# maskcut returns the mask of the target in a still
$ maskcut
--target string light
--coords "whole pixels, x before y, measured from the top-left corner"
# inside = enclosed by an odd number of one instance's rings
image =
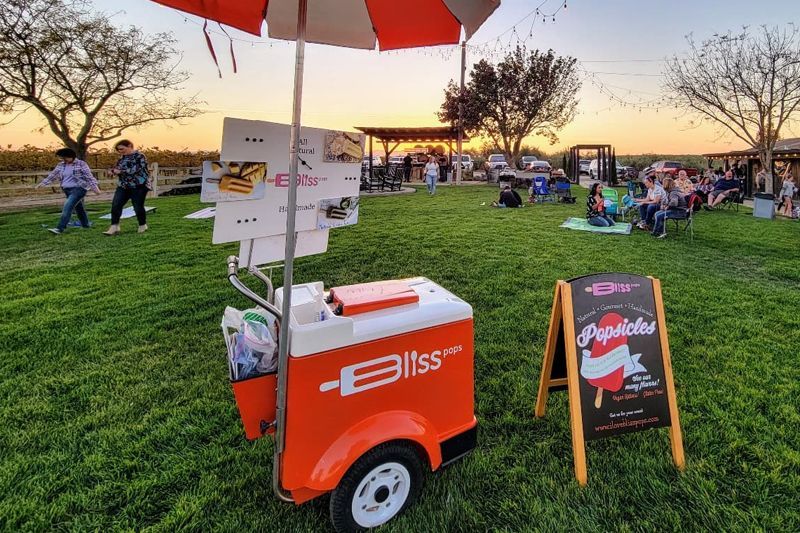
[[[560,10],[567,10],[568,4],[566,0],[552,13],[545,13],[542,9],[549,0],[544,0],[537,7],[499,35],[476,44],[467,44],[471,57],[488,60],[492,63],[502,59],[517,47],[526,47],[534,37],[533,29],[540,16],[542,24],[547,24],[549,18],[552,23],[556,23],[556,16]],[[631,99],[632,93],[653,94],[604,83],[596,74],[604,74],[626,76],[661,76],[657,74],[602,72],[592,72],[580,67],[585,78],[615,105],[625,108],[637,109],[640,113],[645,109],[658,111],[663,108],[663,100],[659,97],[648,100],[643,98]],[[460,45],[445,45],[441,46],[381,52],[390,55],[410,54],[412,53],[426,57],[439,57],[446,61],[451,60],[460,50]],[[209,30],[209,32],[236,42],[249,43],[251,48],[261,45],[268,45],[270,50],[278,40],[255,40],[230,37],[218,31]],[[529,30],[522,39],[518,26],[526,23],[531,18]],[[662,60],[603,60],[594,62],[622,63],[637,61],[664,61]],[[612,87],[627,91],[628,99],[622,98],[612,91]],[[203,24],[184,16],[184,24],[191,23],[199,26]],[[595,112],[595,114],[612,109],[613,105]],[[510,33],[507,43],[500,38]],[[291,41],[282,41],[287,46],[291,45]]]

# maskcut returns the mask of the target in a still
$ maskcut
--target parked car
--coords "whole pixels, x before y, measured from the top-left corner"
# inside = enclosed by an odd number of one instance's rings
[[[403,165],[404,155],[394,155],[389,157],[389,165],[392,166],[401,166]]]
[[[636,170],[631,168],[623,165],[617,160],[616,169],[616,173],[617,179],[628,179],[628,174],[631,170],[635,171]],[[594,159],[590,161],[588,175],[593,179],[597,179],[600,173],[598,169],[598,159]],[[610,170],[611,164],[611,160],[607,160],[607,164]]]
[[[678,172],[682,170],[686,171],[688,177],[690,178],[698,176],[700,170],[693,168],[685,167],[682,163],[674,161],[657,161],[645,170],[651,169],[655,171],[658,177],[663,177],[667,176],[676,177]]]
[[[474,167],[473,166],[473,162],[471,156],[467,154],[462,154],[462,169],[466,171],[472,171]],[[453,154],[451,163],[453,167],[456,165],[458,156]]]
[[[532,155],[525,155],[520,158],[517,163],[518,169],[523,170],[527,170],[528,166],[539,159],[538,156]]]
[[[545,161],[535,160],[531,161],[524,170],[532,172],[551,172],[552,168],[549,162]]]
[[[491,170],[502,170],[508,166],[506,160],[505,156],[502,154],[491,154],[487,160],[488,168]]]
[[[623,164],[619,161],[617,161],[617,176],[621,179],[632,180],[638,179],[639,174],[637,169],[635,167],[629,166]]]
[[[591,160],[579,160],[579,174],[589,174]]]
[[[372,163],[373,167],[382,165],[382,161],[380,157],[381,156],[373,156],[373,160]],[[362,168],[368,168],[370,163],[370,158],[368,155],[363,157],[362,162]]]

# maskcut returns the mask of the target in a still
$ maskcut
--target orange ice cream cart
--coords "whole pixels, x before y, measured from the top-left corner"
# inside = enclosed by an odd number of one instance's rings
[[[342,47],[389,50],[458,43],[471,37],[498,6],[501,0],[418,0],[402,2],[329,2],[245,0],[154,0],[159,3],[206,19],[210,20],[260,36],[265,20],[269,37],[296,41],[292,119],[289,134],[288,172],[283,171],[283,162],[263,156],[276,145],[260,134],[223,135],[222,159],[229,162],[269,163],[264,172],[276,188],[286,183],[285,194],[266,194],[264,198],[217,204],[214,243],[241,241],[240,258],[250,246],[246,264],[268,287],[266,298],[250,290],[238,277],[238,259],[228,258],[228,278],[235,287],[260,307],[249,342],[266,342],[257,330],[277,325],[277,372],[235,381],[233,387],[248,438],[275,432],[274,490],[280,499],[301,503],[330,491],[333,523],[338,530],[364,529],[385,523],[410,504],[419,490],[423,466],[434,470],[466,453],[475,446],[476,436],[473,397],[473,336],[471,307],[447,290],[424,278],[325,289],[321,283],[294,285],[293,260],[302,247],[306,253],[321,253],[327,244],[327,229],[310,227],[307,214],[317,209],[322,198],[343,200],[356,193],[319,196],[306,203],[312,188],[324,188],[338,180],[340,187],[358,186],[358,176],[347,175],[346,167],[321,176],[322,165],[312,159],[322,157],[324,164],[333,165],[345,155],[311,148],[300,130],[306,41]],[[252,254],[283,244],[283,290],[272,291],[270,280],[254,267],[268,262]],[[271,213],[286,218],[282,235],[265,231]],[[210,51],[216,62],[210,34],[204,33]],[[422,8],[429,15],[422,20],[417,15]]]
[[[320,282],[292,286],[290,319],[284,319],[279,311],[285,295],[282,288],[274,292],[274,304],[247,288],[237,276],[237,258],[229,260],[229,279],[239,291],[291,328],[287,364],[277,370],[286,373],[284,388],[277,372],[232,383],[247,438],[254,439],[274,432],[278,397],[283,397],[286,405],[284,443],[276,442],[274,473],[275,491],[284,499],[299,504],[331,491],[330,514],[336,530],[345,531],[374,527],[385,523],[411,504],[420,491],[424,468],[435,470],[465,455],[476,446],[477,430],[473,394],[473,325],[471,305],[424,277],[331,288],[328,292]]]

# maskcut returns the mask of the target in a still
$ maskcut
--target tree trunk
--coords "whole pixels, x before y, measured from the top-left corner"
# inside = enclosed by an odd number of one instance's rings
[[[772,163],[773,153],[772,149],[759,150],[759,158],[763,169],[766,173],[765,184],[765,193],[773,193],[775,189],[774,179],[772,173]]]
[[[53,132],[61,141],[66,148],[69,148],[75,151],[78,159],[85,161],[88,150],[87,144],[73,139],[63,132],[51,128]]]
[[[81,160],[86,161],[87,151],[88,153],[88,147],[84,145],[77,145],[76,143],[76,147],[74,149],[77,155],[77,158]]]

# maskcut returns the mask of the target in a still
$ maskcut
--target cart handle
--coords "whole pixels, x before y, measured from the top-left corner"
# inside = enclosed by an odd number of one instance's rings
[[[280,310],[268,301],[257,294],[244,284],[239,278],[237,273],[239,268],[239,259],[235,256],[229,256],[226,261],[227,263],[227,277],[230,283],[243,295],[276,317],[279,321],[283,318]]]

